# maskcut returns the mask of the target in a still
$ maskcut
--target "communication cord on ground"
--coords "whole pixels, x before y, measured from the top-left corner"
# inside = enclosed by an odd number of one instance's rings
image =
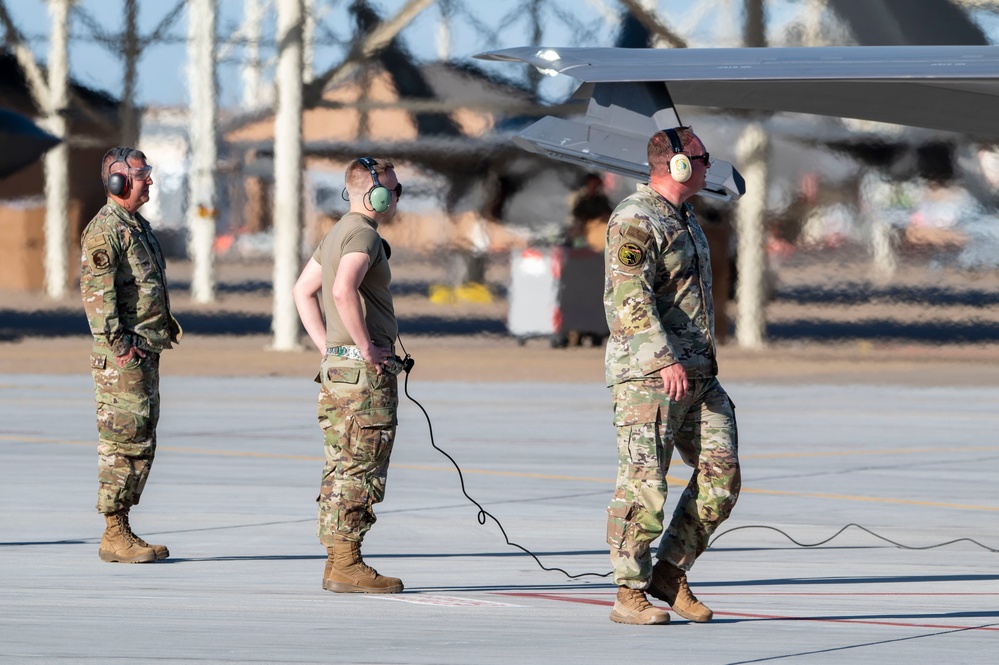
[[[484,509],[481,504],[469,495],[466,489],[462,471],[454,458],[435,443],[431,418],[425,408],[415,399],[411,396],[408,390],[408,384],[409,374],[415,362],[406,349],[400,337],[399,342],[404,354],[403,363],[405,369],[404,388],[404,395],[421,410],[424,415],[428,425],[431,446],[447,458],[457,471],[462,494],[478,509],[477,521],[484,526],[487,518],[492,520],[500,531],[507,545],[518,549],[532,557],[541,569],[550,572],[560,572],[570,579],[576,579],[584,577],[609,577],[613,571],[602,574],[589,572],[574,575],[559,567],[546,567],[535,554],[521,545],[511,541],[500,521],[493,515]]]
[[[594,577],[605,578],[611,576],[613,571],[601,574],[593,572],[582,573],[574,575],[559,567],[546,567],[534,553],[517,543],[511,541],[500,521],[467,493],[461,468],[454,458],[435,443],[431,418],[425,408],[409,394],[408,385],[409,374],[416,362],[406,350],[400,337],[400,346],[405,354],[401,361],[404,367],[405,376],[403,384],[405,396],[419,408],[427,421],[431,446],[448,459],[457,471],[462,495],[478,509],[477,521],[484,526],[487,518],[492,520],[500,531],[507,545],[518,549],[532,557],[542,570],[550,572],[560,572],[570,579],[577,579],[585,577]],[[856,528],[899,548],[909,550],[925,550],[937,548],[961,542],[969,542],[991,552],[999,552],[999,550],[987,546],[971,538],[961,538],[941,543],[924,546],[909,546],[889,539],[859,524],[850,523],[840,529],[830,537],[815,543],[806,543],[800,542],[781,529],[766,525],[745,525],[731,528],[716,535],[709,542],[707,547],[711,548],[720,538],[736,531],[751,529],[763,529],[777,532],[799,547],[808,548],[817,547],[828,543],[850,528]]]
[[[973,539],[965,537],[925,546],[910,546],[889,539],[861,525],[855,523],[851,523],[844,526],[831,536],[816,543],[803,543],[796,540],[784,531],[778,528],[766,525],[745,525],[731,528],[715,536],[709,543],[708,548],[712,547],[719,538],[736,531],[747,529],[764,529],[774,531],[782,535],[798,547],[809,548],[821,546],[831,541],[850,528],[855,528],[865,532],[876,538],[902,549],[911,550],[929,550],[961,542],[969,542],[990,552],[999,552],[999,549],[989,547]]]

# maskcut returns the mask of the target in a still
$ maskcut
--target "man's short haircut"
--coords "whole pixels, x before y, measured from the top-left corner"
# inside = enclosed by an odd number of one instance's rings
[[[366,166],[358,160],[353,160],[348,166],[345,173],[345,181],[348,192],[367,192],[374,184],[371,174],[367,166]],[[394,170],[394,164],[390,161],[378,158],[370,158],[375,162],[374,169],[379,178],[388,171]]]
[[[117,162],[124,162],[122,167],[115,166],[114,172],[126,172],[130,167],[126,162],[131,159],[136,160],[140,159],[147,160],[146,156],[143,152],[131,147],[116,147],[108,150],[102,159],[102,166],[101,175],[104,188],[107,194],[109,186],[109,178],[111,174],[111,167]]]
[[[669,137],[662,131],[658,131],[649,139],[647,150],[648,161],[651,175],[668,173],[670,159],[676,154],[673,150]],[[684,153],[694,137],[694,133],[690,125],[674,128],[680,140]]]

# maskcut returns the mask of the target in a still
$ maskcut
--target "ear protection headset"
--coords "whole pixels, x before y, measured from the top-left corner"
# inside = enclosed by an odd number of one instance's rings
[[[693,173],[689,157],[683,153],[683,146],[678,134],[675,129],[663,129],[662,131],[669,139],[672,151],[676,154],[670,159],[669,168],[669,172],[674,180],[681,183],[689,180]]]
[[[115,164],[120,162],[124,163],[128,166],[126,159],[130,151],[128,148],[115,148],[114,154],[115,160],[108,167],[107,189],[110,194],[123,198],[127,198],[130,187],[130,180],[129,173],[109,173]]]
[[[378,163],[370,157],[362,157],[357,160],[370,171],[373,184],[366,194],[371,210],[377,213],[385,212],[390,206],[392,202],[392,191],[380,184],[375,167]]]

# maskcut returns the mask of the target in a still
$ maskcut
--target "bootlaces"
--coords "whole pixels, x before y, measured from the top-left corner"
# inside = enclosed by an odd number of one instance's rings
[[[120,532],[130,544],[138,545],[138,538],[131,530],[130,525],[128,522],[127,516],[120,514],[116,515],[116,521]]]
[[[690,590],[687,580],[686,575],[683,575],[677,579],[678,585],[678,591],[677,595],[678,599],[682,595],[689,599],[690,602],[694,603],[698,603],[699,601]]]
[[[654,609],[654,607],[648,600],[644,592],[637,589],[629,589],[628,595],[630,596],[632,601],[637,605],[639,611],[644,611],[648,609]]]
[[[374,569],[363,561],[363,559],[359,559],[355,565],[361,568],[364,572],[369,573],[376,577],[380,574]]]

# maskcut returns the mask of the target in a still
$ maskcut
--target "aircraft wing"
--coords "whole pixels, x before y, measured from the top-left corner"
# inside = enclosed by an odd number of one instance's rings
[[[647,174],[644,142],[658,129],[680,124],[674,105],[704,106],[757,111],[786,111],[863,119],[960,132],[984,140],[999,136],[999,46],[872,46],[860,47],[669,49],[578,48],[523,47],[499,50],[476,56],[483,59],[529,63],[549,75],[565,74],[584,82],[576,96],[590,95],[586,116],[580,121],[548,117],[519,134],[519,145],[561,159],[596,165],[618,172],[631,171]],[[708,193],[731,199],[741,193],[732,190],[741,178],[726,164],[724,173],[711,167]]]
[[[8,109],[0,108],[0,178],[10,175],[32,163],[52,147],[58,144],[60,140],[40,128],[24,115]]]

